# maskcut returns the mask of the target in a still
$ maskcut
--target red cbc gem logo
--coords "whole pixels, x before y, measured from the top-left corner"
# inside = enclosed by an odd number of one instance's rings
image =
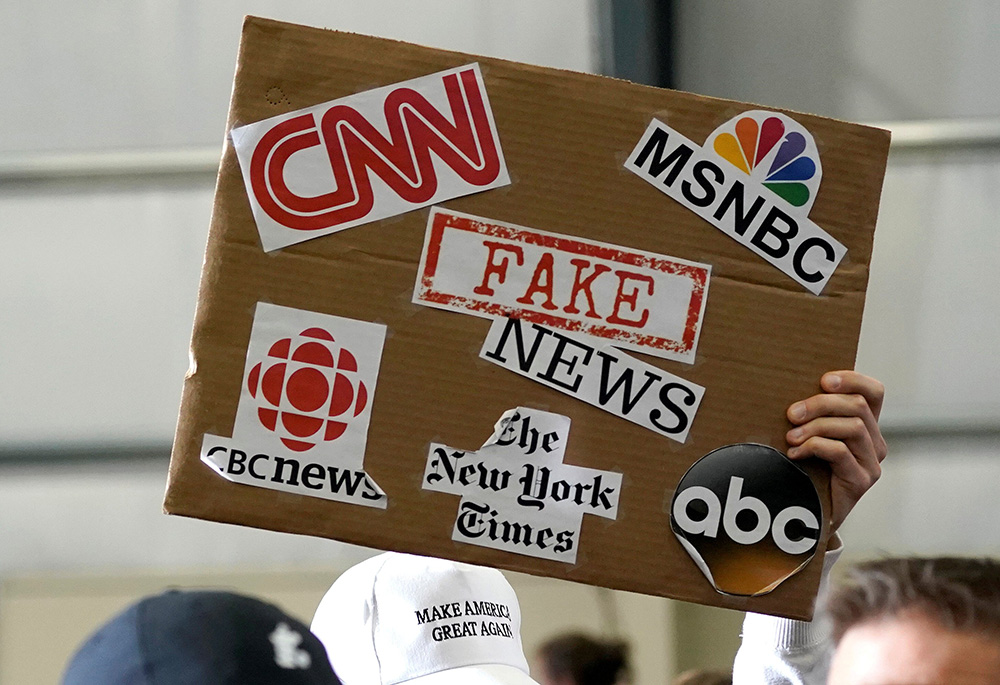
[[[262,426],[279,435],[281,442],[291,450],[303,453],[321,442],[335,440],[344,434],[350,421],[364,410],[368,399],[368,391],[358,372],[357,362],[353,354],[338,344],[330,333],[320,328],[308,328],[294,338],[282,338],[270,347],[266,360],[255,365],[250,372],[247,383],[250,394],[258,403],[257,413]]]

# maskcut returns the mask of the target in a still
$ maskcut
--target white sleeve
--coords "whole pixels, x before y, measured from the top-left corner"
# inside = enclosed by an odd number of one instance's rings
[[[825,685],[832,651],[831,635],[828,617],[818,611],[813,621],[807,622],[751,613],[747,613],[743,625],[742,642],[734,662],[733,685]],[[828,586],[830,570],[841,555],[842,546],[825,554],[818,596],[823,597]]]

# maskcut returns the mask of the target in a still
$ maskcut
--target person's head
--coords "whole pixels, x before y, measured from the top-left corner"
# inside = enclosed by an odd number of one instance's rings
[[[253,598],[227,592],[199,591],[171,591],[138,601],[109,621],[83,643],[69,663],[63,678],[63,685],[341,685],[332,670],[322,645],[306,626],[275,606]]]
[[[828,681],[830,685],[913,685],[947,683],[1000,683],[1000,561],[987,559],[941,558],[896,558],[862,564],[855,569],[848,583],[832,594],[827,605],[832,621],[836,645]]]
[[[628,648],[625,642],[600,640],[581,633],[569,633],[554,637],[544,643],[538,650],[538,662],[541,670],[540,677],[544,685],[612,685],[628,681]]]
[[[367,560],[346,571],[335,581],[318,606],[311,627],[326,647],[331,663],[344,685],[495,685],[538,685],[529,677],[520,637],[520,611],[515,593],[501,573],[494,569],[432,558],[387,552]]]

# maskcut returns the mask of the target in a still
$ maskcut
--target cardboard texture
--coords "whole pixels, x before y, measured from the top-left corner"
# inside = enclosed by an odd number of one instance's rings
[[[330,538],[377,548],[424,554],[700,603],[802,618],[809,617],[828,535],[828,475],[820,465],[806,467],[821,493],[826,518],[813,562],[766,596],[729,596],[715,591],[670,530],[670,504],[679,480],[697,459],[724,445],[751,441],[787,450],[785,409],[792,401],[816,394],[823,371],[853,367],[864,303],[876,216],[889,145],[888,132],[804,114],[784,112],[813,136],[822,164],[822,182],[810,198],[809,219],[848,249],[819,296],[624,165],[655,118],[699,146],[722,124],[758,107],[614,80],[249,17],[244,26],[227,130],[343,97],[478,62],[511,184],[441,202],[441,208],[523,227],[711,265],[711,278],[696,356],[691,364],[623,350],[637,359],[706,389],[683,444],[479,357],[491,320],[412,302],[430,211],[425,207],[265,253],[234,148],[228,142],[222,158],[192,340],[192,367],[185,382],[164,507],[172,514]],[[235,483],[222,478],[199,458],[205,435],[232,436],[257,302],[380,324],[387,330],[371,411],[363,469],[388,497],[387,508],[361,506]],[[563,463],[623,474],[616,519],[585,515],[574,564],[454,542],[457,497],[421,488],[431,444],[477,450],[491,434],[497,418],[517,406],[562,414],[572,421]]]

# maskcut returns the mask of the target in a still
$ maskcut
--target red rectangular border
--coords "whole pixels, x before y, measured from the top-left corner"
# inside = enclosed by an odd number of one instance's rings
[[[434,208],[432,213],[423,269],[419,276],[417,299],[454,309],[459,308],[491,317],[512,317],[558,329],[581,333],[613,341],[624,341],[641,348],[646,347],[682,355],[694,351],[710,271],[703,267],[630,251],[616,246],[602,245],[570,237],[548,234],[462,215],[453,214]],[[433,288],[444,231],[449,228],[552,249],[567,253],[612,261],[621,264],[690,278],[693,285],[683,337],[680,341],[604,325],[591,325],[575,319],[499,304],[483,299],[474,299],[438,291]]]

